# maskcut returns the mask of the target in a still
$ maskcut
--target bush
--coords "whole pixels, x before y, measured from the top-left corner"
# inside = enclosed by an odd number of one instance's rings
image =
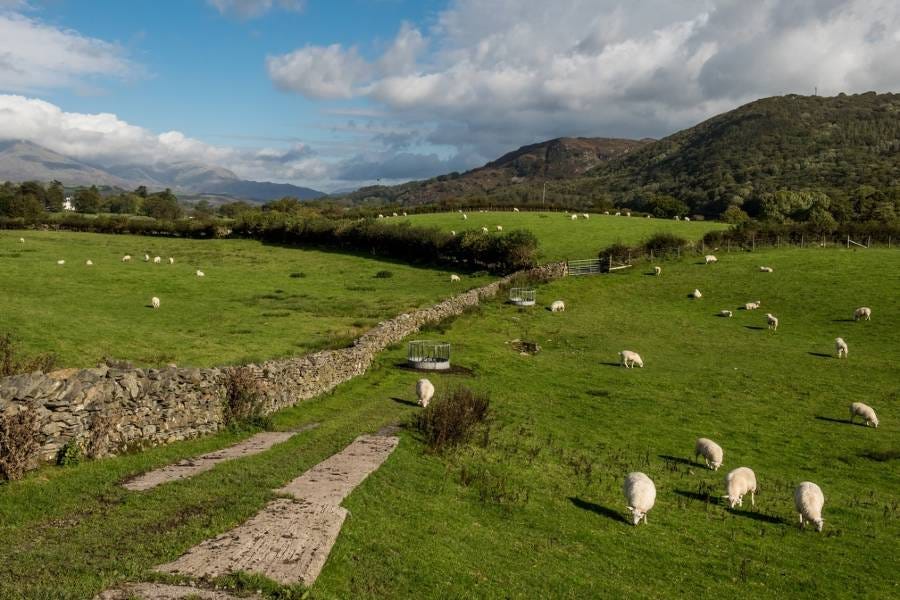
[[[234,429],[239,429],[247,426],[251,427],[268,428],[271,424],[271,419],[265,415],[264,399],[260,382],[249,367],[235,367],[228,370],[226,377],[226,393],[224,407],[224,421],[227,427]]]
[[[69,466],[79,464],[84,456],[84,448],[82,444],[79,440],[73,439],[65,443],[64,445],[59,451],[57,455],[57,465],[62,466]]]
[[[422,411],[415,415],[412,425],[423,437],[430,451],[439,453],[465,442],[469,439],[476,425],[484,421],[488,414],[490,401],[487,395],[476,393],[467,388],[463,387],[452,391],[448,395],[438,398]]]
[[[15,341],[10,333],[0,334],[0,377],[9,376],[37,371],[48,372],[53,370],[57,360],[55,355],[47,353],[28,357],[21,356]]]
[[[39,447],[37,436],[37,416],[34,410],[23,410],[12,416],[0,415],[0,476],[8,480],[15,480],[20,479],[36,460]]]
[[[384,278],[384,279],[393,277],[393,273],[391,271],[387,270],[381,270],[375,274],[375,278]]]

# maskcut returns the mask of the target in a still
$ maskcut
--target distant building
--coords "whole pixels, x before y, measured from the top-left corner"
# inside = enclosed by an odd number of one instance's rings
[[[64,211],[76,211],[75,207],[73,203],[73,197],[65,197],[64,201],[62,206]]]

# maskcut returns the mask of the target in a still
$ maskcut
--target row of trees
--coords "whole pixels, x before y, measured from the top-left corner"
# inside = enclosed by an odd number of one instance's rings
[[[62,184],[56,180],[47,185],[40,182],[29,181],[18,184],[7,182],[0,186],[0,216],[38,220],[50,213],[63,212],[67,197],[77,212],[87,214],[109,213],[142,215],[160,219],[174,220],[183,216],[184,210],[170,189],[150,194],[145,186],[140,186],[132,192],[123,192],[104,195],[97,186],[83,187],[67,193]]]

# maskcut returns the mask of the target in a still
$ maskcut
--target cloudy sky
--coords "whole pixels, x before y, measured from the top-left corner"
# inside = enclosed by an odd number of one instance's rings
[[[26,139],[96,164],[196,161],[227,167],[245,178],[295,183],[329,191],[375,182],[398,182],[477,166],[523,144],[561,136],[660,137],[758,97],[789,93],[833,95],[841,92],[900,91],[900,3],[896,0],[438,0],[99,0],[0,0],[0,139]]]

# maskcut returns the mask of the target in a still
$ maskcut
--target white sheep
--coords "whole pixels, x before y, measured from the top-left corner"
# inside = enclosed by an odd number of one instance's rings
[[[651,217],[650,213],[649,215],[648,213],[646,216],[647,219],[650,219]]]
[[[661,267],[659,266],[654,266],[654,272],[655,276],[660,276],[661,272]]]
[[[424,378],[417,381],[416,388],[416,393],[418,400],[418,404],[423,407],[427,407],[435,392],[435,389],[432,383],[428,379]]]
[[[489,231],[487,227],[481,227],[481,232],[487,234]]]
[[[717,471],[723,463],[724,453],[723,449],[713,441],[707,438],[697,438],[695,446],[695,461],[698,456],[703,456],[706,466],[712,470]]]
[[[201,270],[197,270],[196,272],[196,276],[199,277],[205,277],[205,273]]]
[[[582,213],[582,217],[587,220],[588,219],[590,218],[590,215],[587,213]]]
[[[565,303],[561,300],[557,300],[552,302],[550,308],[551,312],[561,312],[565,311]]]
[[[403,211],[402,214],[402,216],[407,217],[408,215],[406,211]]]
[[[168,259],[168,263],[171,265],[175,263],[175,259],[173,257],[169,257]]]
[[[837,354],[838,358],[848,358],[848,346],[846,342],[840,337],[835,339],[835,350]]]
[[[631,512],[633,525],[637,526],[642,519],[647,525],[647,514],[655,504],[656,490],[654,483],[647,475],[641,472],[632,472],[627,475],[624,481],[623,491],[627,502],[626,508]]]
[[[871,319],[871,308],[867,307],[858,307],[854,312],[854,320],[857,321],[861,319],[868,321]]]
[[[873,425],[876,429],[880,423],[874,409],[866,404],[859,402],[855,402],[850,405],[850,422],[852,423],[856,415],[857,416],[861,416],[865,421],[865,425],[868,426]]]
[[[459,276],[455,274],[451,274],[450,277],[451,284],[453,282],[458,282],[461,280]]]
[[[759,271],[762,272],[772,273],[773,272],[773,268],[766,266],[761,266],[760,268],[759,266]]]
[[[779,322],[778,318],[770,313],[766,313],[766,317],[768,328],[774,330],[772,331],[777,331],[778,326]]]
[[[161,264],[161,258],[160,256],[156,256],[155,258],[154,256],[153,263],[156,264]]]
[[[732,509],[737,505],[742,507],[742,497],[748,493],[751,495],[751,504],[755,507],[755,494],[757,491],[757,483],[755,475],[752,469],[745,467],[739,467],[728,473],[725,480],[727,495],[722,496],[728,500]]]
[[[822,517],[822,511],[825,499],[821,489],[817,484],[807,481],[803,481],[794,489],[794,502],[796,511],[799,513],[801,529],[805,524],[805,520],[814,523],[817,531],[822,531],[824,520]]]
[[[617,211],[618,212],[615,212],[614,216],[620,216],[621,214],[621,213]]]
[[[691,219],[689,217],[685,216],[683,221],[690,222]]]
[[[153,309],[159,309],[160,307],[160,299],[157,297],[152,297],[151,300],[151,304]]]
[[[570,220],[572,221],[576,221],[578,218],[579,217],[575,214],[573,214],[570,216]]]
[[[59,265],[63,265],[65,264],[65,260],[63,259],[61,259],[57,261],[58,266]]]
[[[627,217],[631,217],[631,213],[630,212],[626,212],[625,215]]]
[[[398,213],[394,212],[392,212],[392,217],[398,217]]]
[[[705,264],[716,263],[718,262],[716,256],[712,255],[706,255],[705,258]]]
[[[150,260],[150,256],[147,254],[144,255],[144,260],[145,262],[149,262]]]
[[[608,216],[609,214],[610,216],[610,212],[607,210],[606,212],[605,210],[603,214]]]
[[[517,212],[516,213],[520,212],[518,208],[514,207],[513,210],[513,212]]]
[[[127,255],[127,254],[123,256],[121,260],[123,262],[130,262],[132,259],[131,255]]]
[[[733,314],[731,310],[724,309],[719,312],[719,316],[723,317],[730,318],[734,315]]]
[[[744,305],[744,309],[748,311],[751,310],[755,310],[759,308],[761,304],[761,301],[757,300],[757,301],[745,303]]]
[[[674,220],[679,221],[681,220],[680,216],[676,215],[675,217],[674,215]]]
[[[462,216],[463,220],[467,220],[468,219],[467,214],[463,214]]]
[[[25,243],[25,238],[21,237],[19,239],[19,243]]]
[[[696,289],[691,292],[690,297],[695,298],[693,299],[698,299],[702,297],[702,294],[699,289]]]
[[[85,263],[86,266],[93,266],[93,264],[92,260],[88,259],[87,259]]]
[[[452,236],[456,236],[456,232],[455,230],[451,230],[451,232],[450,232]]]
[[[501,225],[497,225],[496,227],[496,231],[503,231],[503,226]]]
[[[636,364],[642,369],[644,365],[642,359],[638,353],[628,350],[624,350],[618,353],[621,360],[621,364],[627,368],[632,368]]]
[[[378,214],[377,217],[379,219],[383,219],[384,217],[384,215],[382,214]]]

